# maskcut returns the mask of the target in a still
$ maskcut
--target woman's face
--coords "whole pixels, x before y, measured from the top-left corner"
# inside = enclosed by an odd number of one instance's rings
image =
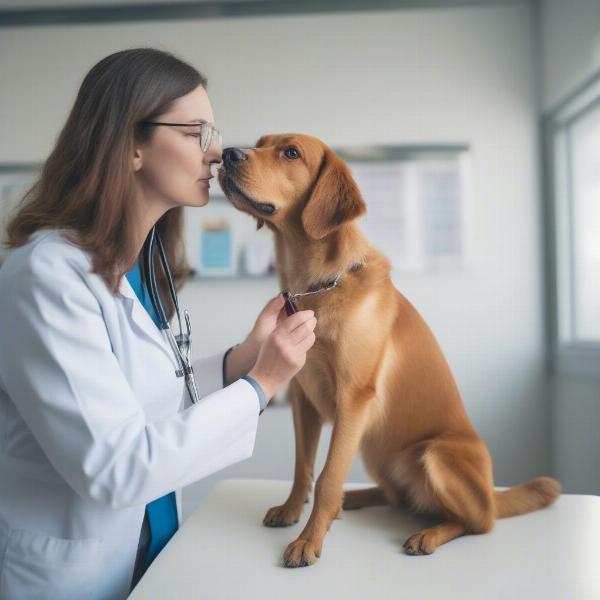
[[[177,206],[202,206],[208,203],[211,174],[211,163],[220,163],[222,150],[214,139],[205,154],[200,148],[200,127],[196,124],[203,122],[214,125],[213,111],[206,91],[202,86],[198,86],[195,90],[175,101],[171,109],[153,120],[170,123],[189,123],[189,126],[154,126],[153,136],[149,142],[136,148],[134,160],[134,169],[139,192],[146,209],[150,208],[153,214],[156,210],[160,213]]]

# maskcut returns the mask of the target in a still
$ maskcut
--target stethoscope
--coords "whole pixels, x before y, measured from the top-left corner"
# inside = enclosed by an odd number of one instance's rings
[[[153,226],[144,244],[143,253],[148,289],[151,301],[159,320],[159,327],[164,333],[174,353],[177,365],[175,373],[177,377],[185,377],[185,383],[191,400],[195,405],[199,400],[199,394],[197,389],[191,362],[192,343],[191,332],[191,326],[188,311],[184,309],[184,315],[186,326],[186,334],[183,333],[182,324],[177,295],[161,238]],[[177,317],[179,329],[179,334],[174,336],[171,330],[161,298],[156,279],[154,264],[154,254],[155,242],[158,246],[160,259],[163,271],[166,277]]]

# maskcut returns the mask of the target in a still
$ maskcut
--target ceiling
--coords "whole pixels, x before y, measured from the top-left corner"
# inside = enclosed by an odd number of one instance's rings
[[[105,23],[131,21],[230,17],[272,15],[291,15],[307,13],[333,13],[375,11],[381,10],[434,8],[473,5],[485,5],[533,2],[537,0],[177,0],[173,1],[165,0],[0,0],[0,26],[76,24],[74,23]]]
[[[95,7],[101,7],[106,8],[112,6],[118,7],[146,5],[189,4],[220,4],[246,2],[269,2],[273,0],[177,0],[177,2],[169,2],[165,0],[0,0],[0,10],[9,10],[13,11],[27,9],[55,9]]]

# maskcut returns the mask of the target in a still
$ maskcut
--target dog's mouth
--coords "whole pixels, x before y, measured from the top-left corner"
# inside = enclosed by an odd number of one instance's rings
[[[243,203],[249,206],[262,215],[266,216],[270,216],[276,213],[277,211],[276,207],[270,203],[259,202],[255,200],[242,191],[233,179],[222,167],[218,172],[219,182],[224,192],[227,197],[233,196],[241,199]]]

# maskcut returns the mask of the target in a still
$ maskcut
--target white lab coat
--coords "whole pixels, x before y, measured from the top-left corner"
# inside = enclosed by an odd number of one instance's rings
[[[175,359],[168,344],[123,276],[117,296],[113,296],[101,278],[90,272],[91,257],[64,239],[59,230],[42,230],[33,235],[28,243],[10,253],[0,271],[0,596],[1,600],[37,598],[68,599],[123,599],[128,595],[146,503],[252,455],[259,413],[258,396],[250,384],[243,379],[222,388],[222,354],[193,363],[201,400],[196,406],[183,401],[184,380],[175,376]]]

